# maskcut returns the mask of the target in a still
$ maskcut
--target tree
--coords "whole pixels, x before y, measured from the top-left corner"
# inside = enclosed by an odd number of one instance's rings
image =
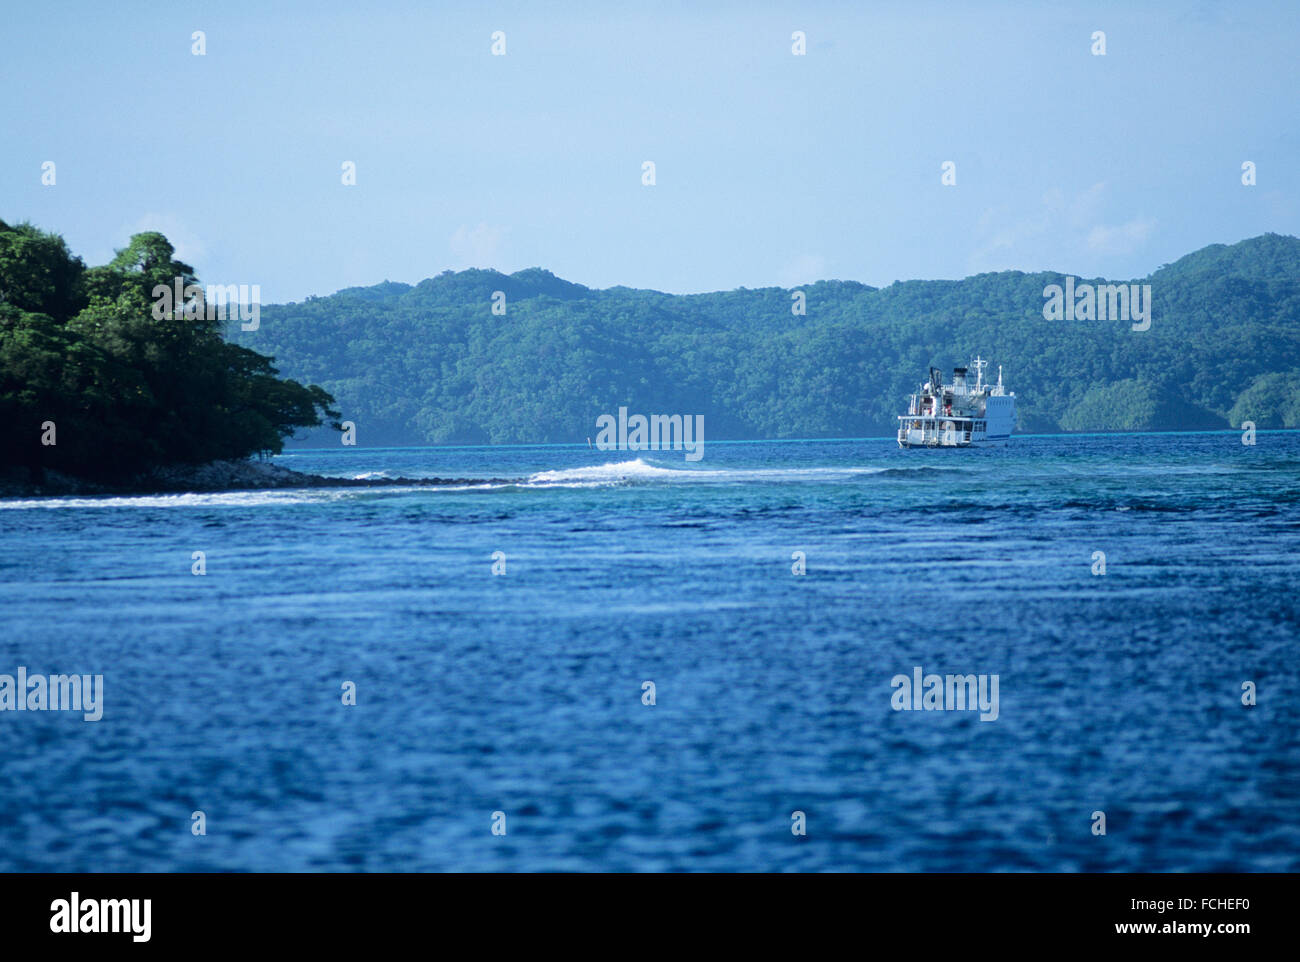
[[[178,309],[155,318],[153,290],[159,285],[198,284],[193,268],[175,259],[173,246],[159,233],[138,234],[106,265],[89,269],[69,252],[62,239],[25,224],[12,228],[0,221],[0,416],[6,427],[0,449],[2,464],[57,469],[78,477],[121,482],[159,466],[246,457],[264,451],[278,452],[296,429],[319,426],[325,416],[338,426],[332,397],[320,388],[278,378],[272,359],[223,340],[217,319],[208,320],[203,302],[193,314]],[[41,424],[54,422],[56,444],[41,444]]]

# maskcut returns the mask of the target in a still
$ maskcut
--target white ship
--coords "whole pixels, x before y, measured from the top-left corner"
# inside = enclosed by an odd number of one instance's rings
[[[961,447],[1006,445],[1015,421],[1015,395],[1004,390],[1000,366],[996,385],[985,385],[983,375],[988,362],[978,357],[971,364],[975,372],[975,385],[967,385],[967,367],[954,367],[952,384],[943,385],[941,372],[936,368],[930,368],[930,380],[921,386],[918,393],[911,396],[908,414],[899,416],[898,445],[903,448],[924,447]]]

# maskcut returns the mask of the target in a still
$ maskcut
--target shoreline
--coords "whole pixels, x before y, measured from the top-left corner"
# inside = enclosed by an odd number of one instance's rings
[[[109,496],[129,496],[251,490],[319,488],[358,488],[404,486],[441,486],[510,483],[517,483],[518,479],[485,478],[338,478],[299,472],[266,462],[227,460],[198,465],[177,465],[158,468],[125,482],[107,483],[81,478],[55,471],[45,471],[39,482],[20,470],[12,470],[0,475],[0,499],[16,498],[100,495]]]

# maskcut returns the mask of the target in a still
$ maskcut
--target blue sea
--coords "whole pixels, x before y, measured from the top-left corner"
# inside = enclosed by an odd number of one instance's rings
[[[579,446],[300,449],[276,459],[292,469],[349,477],[460,477],[465,485],[0,500],[0,672],[103,674],[102,719],[67,711],[0,711],[0,869],[27,871],[517,870],[1243,871],[1300,870],[1300,432],[1261,432],[1252,447],[1225,433],[1018,437],[1006,450],[902,452],[889,439],[708,444],[698,463],[677,452],[604,452]],[[967,708],[895,710],[895,677],[922,673],[998,676],[997,718]]]

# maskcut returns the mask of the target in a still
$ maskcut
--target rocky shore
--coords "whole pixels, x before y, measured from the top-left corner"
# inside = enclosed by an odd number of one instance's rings
[[[0,498],[82,495],[127,495],[270,489],[408,486],[437,486],[494,483],[511,483],[511,479],[371,478],[360,479],[328,477],[298,472],[263,461],[226,460],[200,465],[179,465],[156,469],[126,483],[106,484],[51,471],[36,477],[23,470],[0,472]]]

